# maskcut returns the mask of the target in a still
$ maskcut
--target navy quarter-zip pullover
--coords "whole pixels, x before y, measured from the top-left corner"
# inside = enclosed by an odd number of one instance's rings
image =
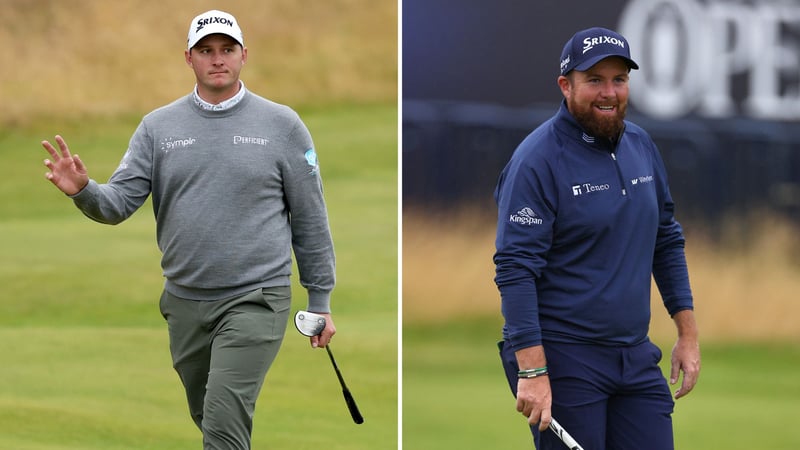
[[[627,121],[618,143],[590,136],[578,125],[563,102],[557,114],[534,131],[520,144],[502,172],[495,192],[498,214],[495,261],[496,283],[500,291],[505,322],[504,339],[516,350],[542,344],[542,339],[570,343],[591,343],[603,345],[634,345],[647,339],[650,319],[650,290],[652,273],[670,316],[694,306],[685,262],[683,229],[676,220],[663,162],[653,141],[645,131]]]

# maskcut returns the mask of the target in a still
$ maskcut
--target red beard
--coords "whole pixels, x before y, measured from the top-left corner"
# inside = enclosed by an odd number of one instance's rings
[[[624,119],[626,112],[627,104],[618,104],[615,116],[600,115],[592,105],[584,106],[579,106],[572,101],[568,100],[568,109],[579,124],[590,136],[605,138],[611,140],[616,140],[624,127]]]

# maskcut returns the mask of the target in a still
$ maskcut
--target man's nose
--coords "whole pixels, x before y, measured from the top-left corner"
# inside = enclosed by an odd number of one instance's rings
[[[616,95],[616,91],[615,86],[613,81],[609,81],[601,84],[601,95],[604,97],[615,97]]]

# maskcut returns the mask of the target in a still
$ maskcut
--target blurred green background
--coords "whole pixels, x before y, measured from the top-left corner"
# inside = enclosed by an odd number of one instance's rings
[[[180,384],[169,360],[166,329],[156,306],[162,283],[149,203],[122,225],[111,227],[92,223],[44,179],[40,141],[61,132],[89,166],[91,175],[102,182],[113,172],[141,115],[190,91],[194,80],[182,57],[188,20],[211,7],[230,11],[240,20],[250,54],[242,77],[252,91],[296,108],[313,134],[319,153],[337,253],[338,284],[333,296],[338,333],[332,349],[367,422],[357,427],[350,419],[326,354],[308,348],[307,340],[290,332],[263,389],[255,419],[254,448],[394,449],[435,449],[531,448],[529,433],[513,402],[495,352],[501,321],[491,262],[494,240],[490,211],[450,211],[440,214],[406,208],[398,230],[397,3],[359,0],[316,2],[238,0],[222,6],[206,1],[1,0],[0,36],[13,50],[13,63],[0,65],[0,98],[6,100],[0,122],[0,153],[5,171],[0,180],[0,339],[4,342],[0,375],[0,448],[29,450],[104,449],[190,449],[199,447],[200,436],[189,418]],[[706,239],[701,230],[690,227],[688,255],[698,307],[704,368],[696,391],[675,406],[676,449],[799,448],[800,433],[793,420],[800,411],[800,311],[796,229],[789,225],[764,219],[746,246],[725,246],[726,238]],[[654,295],[653,338],[668,356],[675,334]],[[398,361],[398,231],[402,231],[402,358]],[[295,285],[295,310],[305,305],[304,293]],[[398,385],[398,362],[402,362],[402,385]]]
[[[15,62],[1,67],[0,96],[9,107],[0,118],[0,154],[6,174],[0,178],[0,337],[3,343],[0,377],[0,449],[199,449],[201,435],[190,420],[179,379],[171,367],[166,327],[156,305],[163,285],[150,202],[118,227],[92,223],[44,178],[42,141],[60,133],[87,164],[92,177],[103,183],[115,169],[142,114],[190,92],[195,79],[182,57],[190,19],[202,11],[220,7],[240,20],[250,58],[241,78],[255,93],[296,108],[310,129],[318,150],[337,255],[337,285],[332,299],[338,333],[331,348],[366,421],[362,426],[352,423],[327,355],[290,328],[258,402],[253,433],[253,448],[395,449],[398,442],[398,345],[397,42],[397,4],[339,0],[309,5],[290,1],[234,1],[222,6],[209,1],[1,1],[0,38],[13,50]],[[306,296],[295,280],[293,310],[305,308]]]

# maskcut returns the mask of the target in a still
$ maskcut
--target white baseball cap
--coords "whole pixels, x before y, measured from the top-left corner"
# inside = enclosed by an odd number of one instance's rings
[[[210,10],[195,17],[190,24],[188,36],[187,50],[194,46],[203,38],[211,34],[221,33],[229,36],[235,40],[244,47],[242,32],[234,16],[228,13],[217,10]]]

